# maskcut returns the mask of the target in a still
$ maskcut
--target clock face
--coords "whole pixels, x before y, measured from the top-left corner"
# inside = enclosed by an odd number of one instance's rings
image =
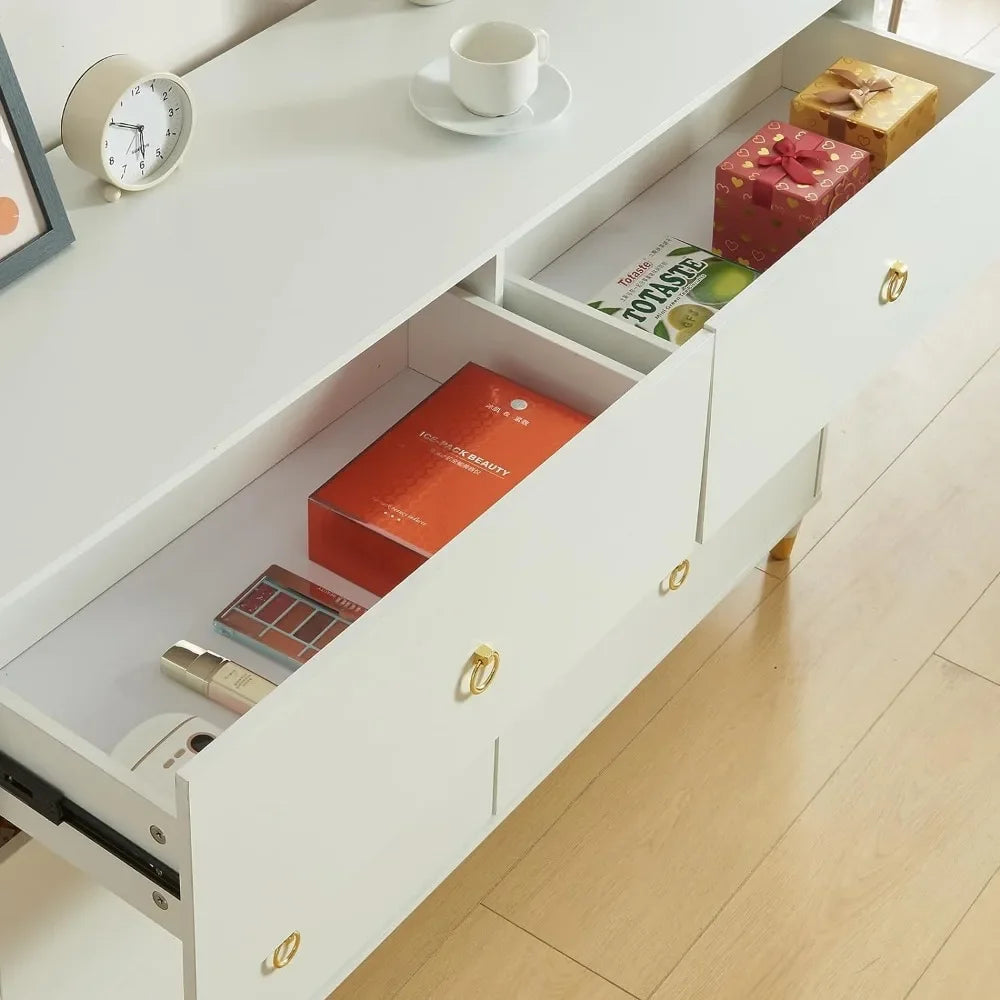
[[[187,97],[178,81],[168,78],[154,78],[136,84],[120,97],[105,128],[102,143],[102,156],[108,176],[119,186],[142,186],[152,183],[158,174],[172,166],[173,162],[183,149],[185,131],[189,123],[190,105]]]

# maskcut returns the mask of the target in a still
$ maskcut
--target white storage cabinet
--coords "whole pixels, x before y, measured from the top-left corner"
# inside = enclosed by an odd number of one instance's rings
[[[191,74],[201,111],[199,133],[183,169],[163,187],[109,207],[58,150],[50,156],[79,244],[0,296],[0,448],[5,486],[0,504],[0,810],[35,839],[0,856],[0,996],[5,1000],[90,996],[182,1000],[323,998],[807,512],[819,492],[824,424],[921,329],[933,306],[962,294],[970,261],[990,261],[989,235],[958,203],[979,168],[951,150],[1000,142],[977,125],[1000,114],[1000,88],[989,72],[842,19],[872,13],[863,1],[829,14],[830,0],[732,0],[721,23],[717,7],[636,0],[624,33],[615,0],[593,0],[584,18],[573,0],[510,0],[504,14],[550,30],[555,60],[576,88],[572,110],[551,130],[490,143],[437,131],[406,108],[406,82],[460,23],[496,14],[489,0],[424,9],[376,0],[365,17],[338,17],[338,0],[322,0]],[[211,616],[271,561],[359,598],[365,594],[305,561],[305,497],[468,360],[485,365],[597,416],[588,428],[294,675],[211,632]],[[711,246],[713,165],[763,120],[786,117],[790,95],[844,53],[938,83],[943,119],[932,132],[678,350],[580,304],[620,263],[667,234]],[[117,740],[145,717],[186,710],[224,727],[223,737],[177,772],[174,795],[151,794],[108,755]],[[206,645],[283,683],[241,720],[161,677],[158,655],[181,637]],[[473,651],[484,643],[500,653],[500,671],[481,696],[468,690]],[[899,258],[910,266],[910,285],[897,303],[879,299],[888,266]],[[947,163],[946,195],[927,197]]]

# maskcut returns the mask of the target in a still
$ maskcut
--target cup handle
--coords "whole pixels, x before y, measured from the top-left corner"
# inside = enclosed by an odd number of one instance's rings
[[[538,60],[540,64],[548,63],[550,56],[550,36],[544,29],[534,29],[534,33],[536,37],[538,46]]]

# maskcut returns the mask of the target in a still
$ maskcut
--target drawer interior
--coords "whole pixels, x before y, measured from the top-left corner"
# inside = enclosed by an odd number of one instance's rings
[[[939,121],[993,77],[991,71],[913,45],[884,33],[826,15],[668,128],[660,136],[508,250],[505,261],[504,305],[520,314],[548,324],[577,340],[646,372],[678,348],[616,318],[585,306],[617,273],[669,234],[709,250],[713,247],[714,167],[766,120],[787,120],[791,98],[836,59],[847,54],[931,82],[939,87]],[[893,164],[872,184],[892,184]],[[782,260],[771,269],[780,272]]]
[[[639,374],[484,302],[479,329],[453,329],[420,315],[392,334],[393,350],[358,358],[342,376],[353,379],[376,377],[382,384],[346,413],[333,403],[330,421],[322,430],[1,669],[0,684],[105,753],[139,722],[164,711],[195,714],[224,729],[236,719],[232,712],[162,676],[158,655],[182,638],[226,655],[278,684],[289,673],[285,666],[213,631],[212,618],[268,565],[276,563],[367,606],[377,598],[306,558],[306,497],[470,360],[476,362],[596,416],[636,382]]]

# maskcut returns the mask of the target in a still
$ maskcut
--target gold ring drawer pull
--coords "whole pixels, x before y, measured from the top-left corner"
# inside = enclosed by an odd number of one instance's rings
[[[674,568],[666,579],[660,582],[660,590],[662,594],[677,590],[685,584],[690,572],[690,564],[689,560],[685,559]]]
[[[479,646],[472,657],[472,669],[469,680],[470,694],[477,695],[484,693],[494,681],[500,666],[500,655],[498,651],[485,644]]]
[[[301,943],[301,934],[296,930],[278,946],[274,951],[272,958],[272,964],[275,969],[282,969],[288,966],[296,956],[299,950]]]
[[[907,285],[909,274],[907,265],[897,260],[890,267],[882,287],[881,296],[883,303],[889,303],[896,302],[902,295]]]

